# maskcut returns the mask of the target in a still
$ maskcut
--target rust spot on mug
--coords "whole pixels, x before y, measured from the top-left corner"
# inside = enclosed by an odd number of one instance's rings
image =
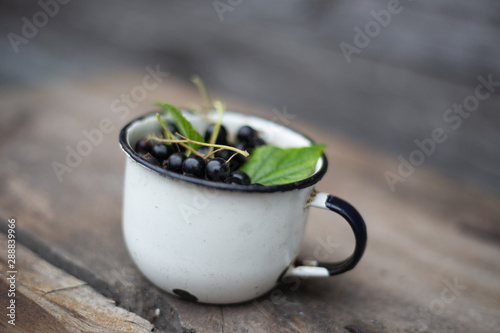
[[[317,191],[313,189],[311,192],[311,193],[308,199],[306,200],[305,205],[307,206],[313,201],[316,196],[318,192]]]
[[[190,293],[182,289],[174,289],[173,292],[177,295],[183,299],[194,302],[198,302],[198,298]]]

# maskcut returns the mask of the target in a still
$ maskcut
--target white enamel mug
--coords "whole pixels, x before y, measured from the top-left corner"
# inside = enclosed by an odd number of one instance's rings
[[[132,150],[138,140],[161,129],[154,113],[132,121],[121,130],[119,139],[121,147],[127,155],[123,207],[123,232],[128,251],[140,271],[151,281],[163,290],[189,300],[205,303],[222,304],[237,303],[257,298],[274,288],[282,278],[291,276],[308,277],[326,277],[342,273],[354,268],[363,255],[367,239],[365,223],[359,213],[348,203],[329,194],[315,192],[314,186],[324,175],[327,169],[327,158],[323,155],[318,161],[315,173],[306,179],[294,183],[273,186],[243,185],[231,185],[193,178],[162,169],[142,159]],[[295,263],[304,233],[309,207],[327,208],[345,218],[354,232],[356,243],[354,253],[344,261],[336,263],[320,263],[312,261],[302,266]],[[260,131],[268,144],[283,147],[298,147],[311,145],[312,141],[294,130],[261,118],[232,112],[225,112],[222,122],[232,136],[241,126],[248,125]],[[202,134],[208,125],[204,120],[187,112],[182,112]]]

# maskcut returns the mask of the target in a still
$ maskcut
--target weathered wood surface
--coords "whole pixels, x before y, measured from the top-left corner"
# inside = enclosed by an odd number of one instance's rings
[[[233,306],[211,306],[188,303],[159,291],[142,277],[129,258],[122,240],[120,223],[124,156],[118,147],[117,132],[126,120],[150,110],[151,101],[165,100],[182,106],[198,100],[196,93],[169,76],[123,119],[110,110],[111,101],[142,82],[144,72],[128,72],[61,84],[56,82],[26,91],[3,92],[0,101],[0,226],[4,231],[7,217],[17,217],[19,240],[46,260],[82,280],[106,296],[116,299],[118,305],[151,321],[158,331],[175,332],[192,329],[197,332],[486,332],[495,331],[500,324],[500,198],[453,182],[422,167],[391,193],[382,174],[394,167],[392,160],[378,153],[351,143],[335,135],[318,130],[299,117],[290,120],[290,127],[299,128],[317,140],[328,144],[329,172],[316,189],[344,197],[359,209],[368,224],[369,240],[365,256],[355,270],[333,278],[321,280],[310,279],[286,286],[255,301]],[[312,210],[302,257],[321,255],[333,259],[345,256],[352,248],[352,237],[345,223],[325,211]],[[103,118],[109,118],[115,126],[72,173],[64,175],[62,183],[58,181],[51,167],[52,160],[64,163],[66,144],[75,147],[84,137],[80,131],[95,129]],[[236,109],[272,118],[274,114],[226,99]],[[161,316],[154,316],[158,308]]]
[[[49,264],[18,242],[16,248],[16,267],[18,271],[14,274],[15,280],[6,280],[13,275],[8,273],[9,267],[5,253],[7,249],[7,238],[3,233],[0,237],[0,246],[3,254],[0,258],[0,287],[2,291],[0,295],[0,303],[2,310],[0,328],[1,332],[38,332],[42,333],[87,332],[150,332],[152,328],[151,323],[135,314],[115,306],[113,301],[102,296],[84,282]],[[11,299],[15,300],[15,318],[6,317],[7,311]],[[11,297],[7,295],[7,290],[13,290],[15,296]],[[7,323],[12,318],[15,325]],[[14,282],[15,288],[11,288],[10,282]]]
[[[474,93],[478,76],[492,74],[495,81],[500,81],[499,1],[441,0],[400,1],[402,10],[391,16],[390,21],[348,64],[338,45],[343,42],[355,45],[355,26],[363,30],[367,23],[374,20],[371,11],[387,10],[389,0],[329,0],[272,2],[263,0],[241,1],[216,1],[231,4],[222,22],[214,8],[215,1],[169,1],[141,2],[126,0],[89,1],[72,1],[61,7],[57,15],[26,44],[20,44],[20,53],[15,53],[7,38],[0,39],[0,86],[34,86],[56,78],[72,78],[104,71],[108,73],[131,66],[141,70],[148,65],[160,64],[164,70],[185,78],[195,73],[200,74],[212,87],[243,100],[264,105],[270,110],[287,108],[292,113],[308,119],[324,130],[342,134],[365,145],[390,152],[396,164],[398,154],[405,156],[416,148],[414,140],[427,138],[435,127],[449,128],[442,120],[445,111]],[[457,131],[450,131],[450,137],[425,163],[456,179],[500,193],[500,157],[497,151],[500,141],[500,98],[498,88],[494,95],[482,103]],[[0,5],[0,32],[4,37],[10,32],[20,33],[24,17],[31,18],[40,8],[37,1],[4,0]]]

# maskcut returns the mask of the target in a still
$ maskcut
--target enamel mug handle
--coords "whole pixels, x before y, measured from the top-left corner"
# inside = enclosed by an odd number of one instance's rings
[[[285,276],[312,277],[320,277],[337,275],[353,269],[357,264],[361,258],[365,250],[367,239],[366,227],[363,219],[357,210],[349,203],[339,198],[326,193],[317,193],[315,197],[309,204],[309,206],[328,209],[342,216],[349,224],[354,234],[356,243],[354,251],[352,255],[343,261],[331,263],[319,262],[312,260],[304,260],[304,266],[292,267]]]

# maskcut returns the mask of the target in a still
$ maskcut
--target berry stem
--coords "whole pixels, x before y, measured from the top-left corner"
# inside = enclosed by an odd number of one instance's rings
[[[207,91],[206,87],[201,79],[198,75],[193,75],[195,76],[192,76],[191,80],[197,87],[201,96],[205,104],[205,111],[207,112],[211,109],[212,103]]]
[[[177,133],[179,136],[186,140],[188,141],[186,142],[197,144],[204,146],[219,148],[221,150],[231,150],[243,155],[243,156],[247,157],[250,155],[249,154],[246,150],[244,151],[231,146],[215,144],[199,142],[195,141],[185,137],[178,133]]]
[[[154,136],[150,138],[149,139],[164,143],[178,143],[180,144],[191,143],[203,146],[214,147],[219,148],[222,150],[231,150],[243,155],[243,156],[248,157],[249,155],[248,151],[243,151],[234,147],[224,145],[212,144],[201,142],[195,141],[185,137],[178,133],[175,133],[179,136],[184,139],[162,139],[155,136]],[[201,154],[186,144],[186,148],[197,155],[200,156],[204,157],[205,156]]]
[[[158,112],[156,115],[157,119],[161,125],[164,130],[166,138],[168,139],[170,138],[174,138],[174,136],[168,128],[168,124],[166,120],[161,118],[160,114]]]
[[[162,143],[174,143],[179,144],[188,150],[188,154],[187,157],[189,157],[191,153],[192,153],[203,158],[205,158],[205,156],[194,149],[185,143],[198,143],[198,142],[191,140],[170,139],[163,139],[154,135],[149,137],[148,136],[147,140],[151,140]],[[178,133],[175,133],[180,136],[182,136]]]
[[[221,127],[222,117],[225,110],[225,106],[221,101],[217,100],[215,101],[214,102],[214,106],[218,113],[218,118],[211,135],[209,143],[213,145],[214,144],[215,144]],[[209,147],[208,155],[210,155],[213,151],[214,146],[210,146],[212,147]]]
[[[207,157],[212,156],[218,152],[224,150],[224,148],[219,148],[217,149],[216,149],[212,152],[211,153],[207,153],[205,156]]]
[[[158,113],[156,114],[157,118],[157,119],[163,128],[165,132],[166,139],[168,139],[175,140],[176,138],[174,134],[168,129],[168,124],[166,120],[161,118],[160,114]],[[195,150],[185,143],[179,142],[178,144],[188,150],[188,157],[190,156],[191,152],[195,152],[197,154],[196,150]]]

